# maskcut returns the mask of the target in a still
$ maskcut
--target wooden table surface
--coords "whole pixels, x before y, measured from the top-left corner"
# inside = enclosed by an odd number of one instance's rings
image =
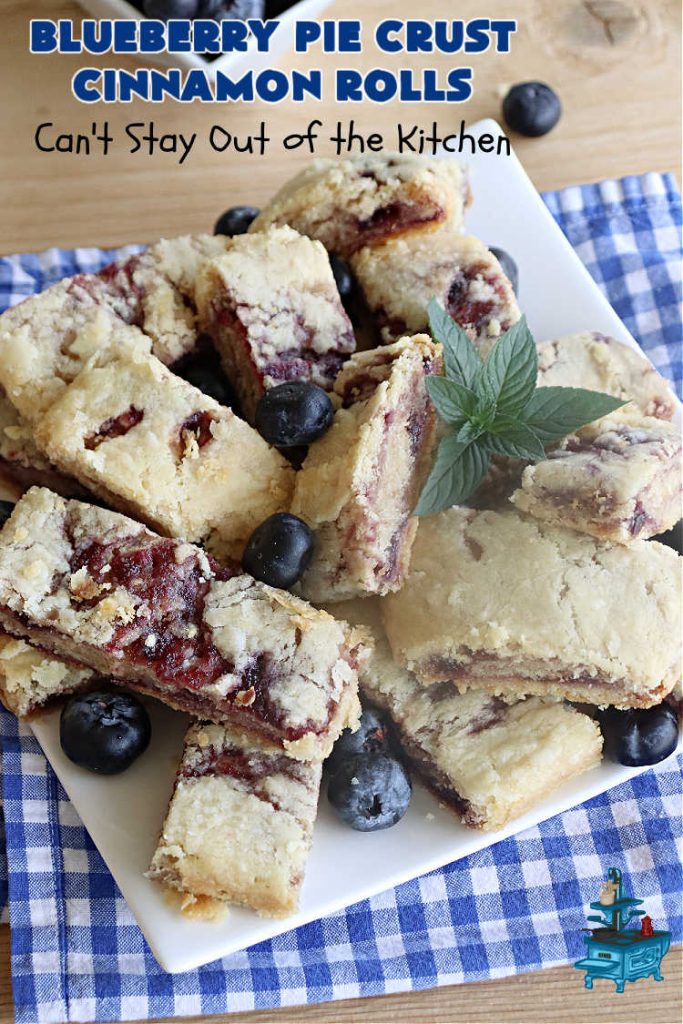
[[[673,0],[488,0],[486,16],[518,19],[511,54],[474,56],[474,98],[461,106],[394,104],[335,107],[331,101],[273,107],[162,104],[81,105],[70,96],[70,79],[76,67],[98,63],[97,57],[30,56],[27,50],[29,17],[79,17],[75,3],[45,0],[0,0],[2,34],[0,72],[6,81],[0,148],[0,253],[38,251],[49,246],[116,245],[211,228],[220,211],[239,203],[261,204],[308,157],[283,153],[278,143],[288,132],[301,131],[314,116],[322,120],[321,139],[353,117],[359,132],[382,131],[390,140],[397,124],[429,126],[436,120],[442,133],[457,131],[462,117],[469,123],[485,116],[499,117],[501,91],[507,85],[530,77],[548,81],[559,91],[564,109],[562,120],[547,138],[532,140],[512,138],[518,153],[539,190],[651,170],[680,171],[680,3]],[[428,1022],[565,1021],[676,1022],[681,1020],[681,949],[669,953],[664,964],[665,982],[641,981],[617,997],[607,983],[598,983],[592,992],[583,991],[579,974],[569,967],[472,985],[308,1008],[241,1015],[244,1022]],[[274,142],[267,156],[211,152],[204,143],[180,166],[173,154],[129,154],[123,129],[127,123],[153,121],[158,134],[196,131],[202,141],[217,123],[243,141],[263,119]],[[37,124],[52,121],[59,132],[86,132],[106,119],[117,143],[107,157],[37,152],[33,139]],[[338,1],[329,8],[329,17],[363,17],[367,32],[382,17],[444,17],[444,5],[437,0]],[[443,71],[457,62],[445,57],[377,57],[368,45],[364,53],[347,58],[286,56],[280,66],[330,68],[334,66],[435,67]],[[0,928],[0,1024],[12,1020],[8,928]],[[459,0],[453,15],[464,18],[482,14],[478,0]],[[135,67],[134,61],[119,57],[102,65]]]

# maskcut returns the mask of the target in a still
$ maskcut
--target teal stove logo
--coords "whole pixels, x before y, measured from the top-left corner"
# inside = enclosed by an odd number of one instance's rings
[[[595,980],[603,978],[614,982],[617,993],[623,993],[626,983],[651,976],[657,981],[662,981],[661,962],[670,947],[671,932],[653,930],[652,919],[640,907],[644,901],[624,894],[621,871],[612,867],[608,870],[607,881],[601,885],[599,900],[590,904],[590,908],[601,913],[588,916],[587,921],[598,923],[599,927],[583,930],[591,934],[583,937],[587,948],[585,957],[574,964],[575,968],[586,972],[584,983],[585,989],[592,989]],[[639,922],[640,928],[628,927],[632,921]]]

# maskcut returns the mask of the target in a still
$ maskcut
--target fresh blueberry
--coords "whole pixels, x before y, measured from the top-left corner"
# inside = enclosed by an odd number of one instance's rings
[[[328,799],[339,817],[354,829],[365,832],[375,831],[393,826],[404,816],[410,801],[412,788],[409,776],[401,762],[385,753],[354,757],[344,762],[331,777],[328,786]]]
[[[611,707],[600,712],[599,721],[608,751],[623,765],[632,766],[652,765],[665,759],[675,750],[678,740],[678,720],[675,710],[667,703],[662,703],[651,708],[619,710]]]
[[[489,246],[489,250],[496,258],[500,264],[503,271],[509,280],[516,295],[518,289],[519,277],[517,264],[507,251],[497,247]]]
[[[346,299],[352,294],[353,290],[354,282],[351,270],[348,263],[342,258],[336,255],[330,255],[330,264],[339,294],[342,299]]]
[[[98,691],[72,697],[62,710],[60,721],[60,740],[63,751],[75,764],[94,772],[106,775],[118,774],[128,768],[146,749],[150,741],[151,727],[148,713],[138,699],[124,692]]]
[[[214,235],[224,235],[230,237],[246,233],[250,225],[258,215],[260,211],[258,208],[251,206],[239,206],[230,208],[219,217],[214,226]]]
[[[144,15],[151,19],[167,20],[172,19],[193,19],[199,14],[199,0],[144,0],[142,7]]]
[[[328,394],[317,385],[302,381],[293,381],[277,385],[264,393],[257,406],[255,420],[257,431],[273,446],[285,448],[307,445],[323,435],[332,423],[334,411]]]
[[[503,101],[503,116],[507,125],[513,130],[528,137],[538,137],[546,134],[556,125],[561,115],[562,110],[559,98],[553,89],[545,83],[533,81],[516,84],[508,92]]]
[[[242,558],[242,568],[255,578],[271,586],[283,589],[291,588],[300,578],[310,562],[313,546],[313,536],[311,530],[301,519],[289,513],[275,513],[257,527],[249,539]]]
[[[657,541],[670,547],[679,553],[683,555],[683,520],[679,520],[677,524],[669,530],[650,539]]]
[[[348,729],[344,730],[336,742],[325,764],[326,769],[333,774],[343,762],[359,756],[380,753],[391,753],[392,739],[390,727],[378,710],[368,707],[363,710],[358,727],[354,732]]]
[[[0,503],[0,528],[6,522],[14,510],[15,503],[13,502],[2,500]]]

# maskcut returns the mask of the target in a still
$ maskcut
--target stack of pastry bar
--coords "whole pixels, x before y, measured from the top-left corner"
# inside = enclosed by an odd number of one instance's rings
[[[285,186],[242,237],[195,236],[164,241],[95,275],[77,275],[20,304],[0,317],[0,467],[25,492],[0,535],[0,688],[6,705],[21,716],[105,679],[152,696],[194,717],[150,874],[194,905],[217,900],[241,902],[265,914],[287,914],[296,907],[316,812],[322,762],[342,729],[358,721],[358,692],[392,716],[414,769],[469,826],[495,829],[601,758],[601,739],[593,720],[564,701],[648,707],[673,687],[679,655],[676,617],[677,557],[672,551],[644,540],[678,519],[680,443],[669,424],[674,404],[666,385],[641,357],[601,334],[578,335],[542,344],[539,352],[542,382],[599,389],[632,399],[625,412],[568,437],[540,466],[497,465],[470,508],[456,508],[418,523],[410,514],[430,463],[436,423],[423,381],[441,366],[441,348],[426,335],[426,306],[434,295],[483,350],[520,317],[511,285],[484,244],[462,232],[469,190],[457,164],[377,155],[343,162],[320,161]],[[312,445],[298,472],[252,428],[256,405],[266,389],[286,380],[310,380],[329,391],[336,411],[330,431]],[[273,512],[292,510],[314,530],[314,556],[294,595],[266,586],[241,571],[238,562],[250,532]],[[238,411],[225,407],[183,379],[184,362],[208,336],[238,397]],[[330,268],[330,252],[349,259],[365,302],[375,346],[360,351]]]

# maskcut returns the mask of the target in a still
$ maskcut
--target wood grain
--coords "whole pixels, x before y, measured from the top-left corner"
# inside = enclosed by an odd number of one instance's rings
[[[353,118],[361,132],[382,131],[391,140],[398,122],[428,128],[436,120],[443,132],[457,131],[462,117],[470,123],[484,116],[499,116],[501,91],[512,82],[535,77],[552,83],[562,98],[565,113],[557,127],[545,138],[512,140],[530,175],[540,189],[652,170],[677,170],[680,157],[680,3],[673,0],[489,0],[486,15],[518,19],[510,55],[474,55],[474,98],[462,105],[398,103],[335,106],[331,100],[296,105],[286,102],[264,110],[250,105],[148,104],[83,105],[70,96],[72,72],[84,65],[136,67],[132,59],[59,55],[31,56],[27,51],[29,17],[78,17],[78,7],[68,0],[0,0],[3,31],[1,69],[11,101],[3,106],[3,144],[0,148],[0,252],[33,251],[52,245],[115,245],[210,228],[220,211],[243,201],[261,205],[289,174],[309,158],[302,153],[283,154],[279,145],[264,157],[211,152],[205,143],[180,166],[172,154],[129,154],[124,125],[153,119],[158,132],[197,132],[203,141],[215,122],[242,139],[264,120],[274,141],[303,128],[313,116],[325,122],[320,137],[331,134],[338,120]],[[106,121],[119,142],[107,157],[37,152],[32,138],[38,123],[52,121],[60,130],[88,132],[93,121]],[[388,16],[444,17],[441,0],[422,0],[417,9],[410,0],[336,0],[328,16],[363,17],[367,39],[375,23]],[[455,55],[377,55],[370,44],[361,55],[314,57],[328,75],[334,64],[368,70],[374,66],[448,69],[463,62]],[[481,14],[481,3],[463,0],[457,6],[457,18]],[[313,57],[289,55],[280,66],[310,68]]]
[[[312,116],[323,120],[322,136],[353,116],[359,131],[382,131],[389,139],[398,122],[429,128],[435,120],[444,132],[456,131],[462,117],[469,123],[486,116],[499,116],[501,94],[509,83],[533,77],[550,82],[559,92],[564,106],[563,118],[551,134],[541,140],[512,139],[519,155],[539,190],[651,170],[678,171],[680,158],[681,10],[676,0],[488,0],[487,16],[517,18],[519,27],[509,56],[487,54],[474,58],[474,99],[460,106],[395,104],[336,107],[328,101],[299,108],[286,103],[263,113],[252,108],[133,104],[87,108],[69,96],[72,71],[84,63],[78,56],[31,57],[26,50],[30,17],[79,17],[79,7],[64,0],[0,0],[2,30],[0,72],[5,83],[0,150],[0,252],[38,251],[52,245],[116,245],[189,231],[209,230],[220,211],[239,202],[262,203],[307,157],[275,151],[265,158],[200,151],[180,166],[172,155],[142,156],[117,147],[108,157],[38,153],[32,138],[38,122],[51,121],[62,131],[89,131],[92,122],[108,119],[112,133],[122,138],[125,123],[154,120],[158,132],[198,132],[202,138],[216,122],[243,139],[264,119],[274,140],[304,127]],[[290,1010],[239,1015],[244,1024],[413,1022],[606,1022],[672,1024],[681,1020],[681,948],[666,956],[663,983],[639,982],[617,997],[607,983],[585,992],[577,972],[568,967],[478,984]],[[381,0],[337,0],[326,16],[362,17],[367,28],[385,17],[445,17],[441,0]],[[0,927],[0,1024],[10,1024],[12,1013],[8,927]],[[453,63],[448,57],[410,57],[410,67],[448,69]],[[454,15],[464,18],[482,14],[478,0],[461,0]],[[367,69],[379,63],[370,48],[344,64]],[[306,58],[289,56],[281,66],[306,68]],[[403,67],[406,58],[382,56],[382,66]],[[102,65],[134,67],[133,61],[101,59]],[[329,73],[334,57],[316,60]],[[212,1019],[235,1023],[234,1015]]]

